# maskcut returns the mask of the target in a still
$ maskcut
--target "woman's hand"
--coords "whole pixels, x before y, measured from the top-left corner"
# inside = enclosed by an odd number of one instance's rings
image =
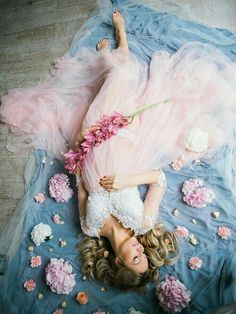
[[[128,177],[126,176],[118,176],[112,175],[114,176],[105,176],[100,179],[100,185],[105,189],[110,192],[114,191],[115,190],[123,189],[129,186],[128,181]]]

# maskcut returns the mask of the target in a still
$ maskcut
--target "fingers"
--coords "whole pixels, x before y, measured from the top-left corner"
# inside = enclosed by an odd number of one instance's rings
[[[113,190],[114,190],[114,184],[115,176],[105,176],[101,178],[99,182],[100,185],[104,188],[110,191]]]

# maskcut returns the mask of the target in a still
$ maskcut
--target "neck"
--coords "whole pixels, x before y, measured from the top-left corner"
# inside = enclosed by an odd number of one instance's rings
[[[108,239],[111,245],[116,256],[118,255],[118,253],[119,249],[123,242],[130,238],[131,237],[131,233],[130,230],[125,228],[117,221],[118,222],[113,223],[111,227],[101,235],[105,236]]]

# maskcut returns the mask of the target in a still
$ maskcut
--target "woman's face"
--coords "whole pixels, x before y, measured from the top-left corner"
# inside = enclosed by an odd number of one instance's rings
[[[122,244],[118,253],[118,259],[126,266],[135,271],[140,273],[144,273],[148,268],[148,262],[147,257],[144,253],[144,249],[142,245],[137,241],[136,237],[131,237]]]

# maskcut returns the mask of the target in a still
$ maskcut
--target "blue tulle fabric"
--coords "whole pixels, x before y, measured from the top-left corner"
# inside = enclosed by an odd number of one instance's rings
[[[102,291],[100,283],[83,280],[80,270],[79,251],[77,247],[82,235],[80,228],[77,205],[77,200],[75,196],[67,203],[57,203],[48,196],[48,180],[56,173],[64,172],[62,163],[58,160],[48,156],[45,151],[40,150],[35,152],[35,169],[27,187],[26,195],[16,211],[15,217],[16,235],[12,234],[13,241],[15,236],[22,241],[18,248],[15,240],[15,256],[3,269],[4,276],[1,282],[1,307],[4,313],[30,314],[52,313],[62,301],[67,301],[67,307],[63,313],[91,313],[96,310],[108,311],[113,314],[125,313],[131,307],[146,313],[164,313],[155,294],[155,285],[150,285],[144,295],[131,292],[123,292],[112,287],[107,291]],[[168,164],[163,170],[166,174],[168,183],[166,192],[160,208],[160,218],[170,230],[174,230],[176,226],[184,226],[198,239],[199,244],[194,246],[186,239],[180,239],[180,259],[175,265],[161,268],[161,281],[168,274],[174,274],[191,292],[191,301],[183,313],[215,313],[216,309],[223,305],[236,302],[235,276],[236,262],[236,203],[233,191],[234,181],[234,174],[231,168],[232,148],[226,145],[221,151],[215,153],[211,159],[198,161],[178,172],[174,171]],[[155,50],[164,49],[173,52],[189,41],[198,41],[212,44],[220,49],[234,61],[236,57],[236,36],[226,30],[212,28],[188,21],[168,13],[154,11],[137,4],[130,4],[126,1],[114,1],[112,6],[104,7],[87,23],[83,29],[85,36],[81,37],[81,30],[74,38],[69,52],[72,56],[83,46],[93,47],[99,38],[108,37],[114,42],[110,17],[110,13],[117,8],[125,15],[130,49],[142,59],[148,61]],[[76,285],[68,296],[58,295],[52,292],[46,284],[44,268],[52,257],[63,258],[70,262],[76,275]],[[214,202],[205,208],[199,209],[191,207],[184,203],[181,189],[183,182],[187,179],[197,177],[202,178],[208,186],[214,191],[216,198]],[[53,233],[53,238],[30,252],[27,247],[33,244],[29,236],[33,226],[41,222],[51,225]],[[196,255],[204,261],[200,270],[191,270],[188,265],[188,259]],[[232,237],[227,240],[222,239],[216,234],[219,226],[228,226],[232,232]],[[87,305],[81,305],[76,302],[75,297],[78,291],[85,291],[90,299]],[[29,261],[33,255],[42,255],[42,265],[37,268],[31,268]],[[28,293],[23,286],[24,282],[32,278],[38,283],[34,291]],[[46,199],[43,204],[35,203],[34,196],[40,192],[45,192]],[[64,220],[65,224],[53,224],[52,217],[57,212]],[[217,220],[211,216],[212,211],[220,211],[220,216]],[[59,238],[66,240],[68,244],[64,247],[59,246]],[[175,208],[179,209],[180,215],[175,217],[172,213]],[[76,193],[74,177],[70,177],[71,184]],[[140,186],[140,194],[145,195],[145,186]],[[38,292],[45,296],[40,301],[37,297]],[[21,222],[23,226],[23,232],[18,230]],[[46,155],[46,163],[41,162]],[[197,223],[192,223],[193,217]]]

